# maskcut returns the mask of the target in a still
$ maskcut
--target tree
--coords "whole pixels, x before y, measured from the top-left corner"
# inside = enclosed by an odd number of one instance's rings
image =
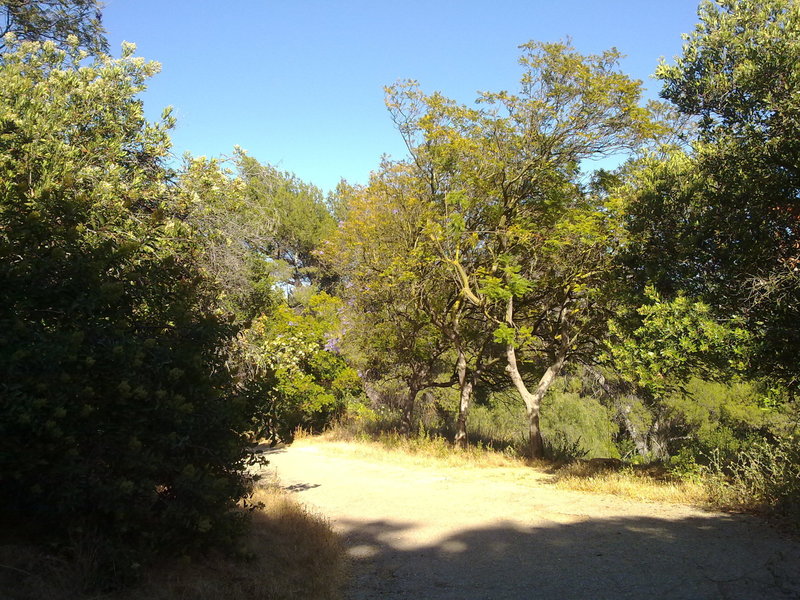
[[[271,213],[272,233],[258,249],[263,254],[288,265],[291,274],[287,282],[294,290],[311,285],[329,291],[331,284],[330,275],[322,269],[316,254],[320,241],[334,229],[335,223],[324,201],[321,191],[314,186],[303,182],[291,173],[284,173],[269,165],[263,165],[242,151],[238,151],[236,157],[239,174],[244,186],[245,201]]]
[[[681,399],[685,405],[690,394],[687,390],[688,383],[699,378],[709,381],[727,379],[733,374],[742,372],[746,365],[749,336],[736,322],[721,322],[715,319],[709,306],[701,302],[692,301],[681,294],[669,301],[664,301],[653,288],[647,288],[646,295],[648,302],[637,309],[634,326],[619,319],[612,320],[607,343],[609,364],[628,386],[628,398],[617,399],[618,411],[640,456],[662,460],[669,458],[670,445],[684,421],[685,410],[676,410],[676,400]]]
[[[439,325],[454,303],[457,291],[443,279],[438,261],[428,253],[424,243],[425,226],[429,218],[428,207],[417,194],[418,182],[406,165],[385,162],[366,187],[340,187],[340,202],[346,207],[345,216],[336,232],[322,247],[322,254],[342,279],[340,293],[347,307],[345,341],[368,386],[377,380],[396,380],[402,382],[407,392],[402,404],[403,428],[409,434],[413,428],[413,414],[417,396],[424,389],[438,385],[453,386],[452,378],[441,380],[452,372],[447,355],[452,351],[451,341]]]
[[[161,553],[188,552],[232,540],[242,516],[231,509],[250,492],[250,478],[246,475],[248,411],[236,397],[224,350],[234,332],[216,301],[217,292],[199,269],[196,238],[186,225],[168,214],[174,204],[173,175],[164,165],[172,120],[167,110],[162,122],[147,123],[137,94],[159,66],[133,56],[133,45],[124,46],[121,60],[103,58],[86,65],[86,54],[73,47],[60,51],[53,42],[23,42],[4,55],[0,68],[0,500],[5,526],[62,545],[88,543],[95,549],[101,575],[112,577],[130,575],[136,564]]]
[[[108,45],[101,22],[101,14],[104,4],[96,0],[0,0],[0,51],[4,51],[9,47],[4,35],[11,33],[19,40],[38,41],[52,41],[62,48],[69,46],[68,37],[76,36],[79,45],[93,54],[107,53]]]
[[[595,353],[607,313],[605,286],[618,228],[614,203],[591,195],[581,181],[580,162],[629,148],[654,130],[647,110],[638,106],[640,86],[617,70],[619,55],[615,50],[596,56],[581,56],[567,43],[543,44],[532,42],[523,46],[520,62],[523,68],[519,95],[506,92],[481,94],[476,108],[461,106],[439,94],[423,95],[413,81],[389,88],[388,106],[412,156],[411,163],[434,213],[427,228],[427,245],[447,268],[450,278],[458,287],[461,298],[493,325],[495,340],[504,345],[508,375],[529,412],[530,454],[538,458],[544,452],[538,419],[542,397],[570,357]],[[526,382],[532,370],[538,382],[532,392]]]
[[[337,350],[327,344],[339,336],[339,303],[319,288],[331,286],[332,278],[321,266],[316,253],[323,235],[334,226],[319,190],[292,175],[260,163],[236,148],[233,169],[216,159],[186,157],[185,168],[181,174],[179,200],[173,210],[197,230],[202,244],[202,265],[220,287],[222,304],[233,314],[240,329],[231,359],[238,367],[240,392],[250,400],[255,410],[250,428],[254,438],[289,442],[298,427],[318,431],[342,410],[347,397],[357,393],[358,381]]]
[[[789,0],[702,2],[699,25],[686,39],[682,54],[673,65],[662,64],[655,73],[664,83],[662,95],[682,113],[696,119],[698,132],[689,149],[669,148],[666,159],[648,157],[632,175],[633,199],[629,206],[628,228],[632,242],[626,263],[642,289],[650,282],[671,298],[681,291],[707,301],[720,315],[743,314],[754,337],[757,353],[752,362],[753,374],[773,376],[795,391],[800,380],[797,357],[800,352],[800,338],[796,324],[800,310],[800,143],[800,77],[796,66],[800,60],[800,5]]]
[[[202,246],[201,259],[203,267],[218,285],[224,307],[236,316],[236,324],[246,328],[259,316],[273,311],[284,299],[278,285],[286,284],[289,277],[286,266],[269,253],[275,234],[277,216],[269,199],[247,193],[247,186],[234,170],[225,168],[220,161],[204,157],[192,158],[187,156],[179,179],[179,194],[172,212],[191,225],[198,233],[198,240]]]

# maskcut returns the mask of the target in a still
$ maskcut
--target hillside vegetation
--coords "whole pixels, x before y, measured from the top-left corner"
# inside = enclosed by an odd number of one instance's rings
[[[229,158],[170,157],[171,111],[154,123],[145,119],[140,93],[158,68],[126,44],[119,59],[109,57],[96,0],[0,3],[6,33],[0,44],[0,515],[1,544],[28,565],[0,560],[3,586],[11,574],[24,574],[28,585],[57,561],[80,566],[80,594],[136,589],[177,558],[195,566],[214,556],[235,573],[266,519],[280,532],[294,513],[261,506],[251,466],[261,461],[255,443],[290,443],[297,432],[325,431],[467,454],[483,447],[540,465],[567,465],[564,480],[587,481],[586,459],[601,458],[634,476],[692,486],[717,506],[777,513],[800,522],[800,280],[800,5],[790,0],[706,0],[675,64],[654,65],[663,101],[643,103],[640,83],[622,72],[617,50],[584,56],[567,42],[527,42],[520,47],[520,78],[515,91],[485,92],[467,106],[409,80],[387,87],[387,110],[409,152],[402,160],[384,160],[365,186],[342,182],[331,195],[236,148]],[[614,171],[588,168],[608,155],[622,159]],[[335,595],[334,586],[287,597]],[[317,538],[336,557],[336,544],[322,532]],[[269,579],[288,569],[276,558]]]

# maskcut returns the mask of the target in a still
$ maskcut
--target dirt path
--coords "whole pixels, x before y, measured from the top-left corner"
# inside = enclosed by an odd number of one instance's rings
[[[335,528],[342,533],[354,565],[354,576],[346,597],[355,600],[390,599],[450,600],[583,599],[747,600],[800,599],[800,544],[786,539],[754,519],[701,511],[687,507],[637,502],[607,496],[559,490],[548,483],[548,477],[530,469],[426,467],[390,462],[359,453],[358,447],[306,440],[290,448],[270,452],[267,472],[276,474],[282,486],[311,508],[330,518]]]

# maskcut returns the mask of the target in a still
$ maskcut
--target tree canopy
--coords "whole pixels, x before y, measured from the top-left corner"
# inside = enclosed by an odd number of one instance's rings
[[[5,50],[8,46],[5,36],[10,33],[20,40],[37,41],[51,41],[63,48],[69,45],[68,38],[73,35],[81,47],[94,54],[108,52],[108,45],[102,25],[102,11],[104,4],[96,0],[0,0],[0,50]]]
[[[635,198],[629,207],[628,228],[634,239],[627,263],[642,283],[652,281],[661,291],[673,295],[680,290],[703,298],[723,314],[742,314],[757,339],[757,355],[752,364],[756,373],[774,376],[795,388],[799,380],[797,357],[800,349],[796,325],[799,307],[797,269],[800,259],[800,221],[800,155],[798,123],[800,79],[796,66],[800,57],[800,9],[796,2],[743,0],[701,3],[700,22],[688,39],[675,65],[662,64],[655,73],[664,83],[663,95],[679,111],[696,119],[698,131],[689,148],[669,148],[666,161],[655,155],[645,160],[632,176]]]

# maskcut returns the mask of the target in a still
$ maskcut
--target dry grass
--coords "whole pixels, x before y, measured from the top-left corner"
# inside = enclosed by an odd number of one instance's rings
[[[252,559],[240,560],[218,556],[191,563],[178,560],[149,569],[137,587],[126,591],[107,594],[86,594],[81,592],[83,576],[79,562],[71,563],[47,555],[36,549],[18,545],[0,547],[0,597],[4,600],[31,600],[45,598],[49,600],[271,600],[332,600],[337,599],[345,577],[345,555],[339,540],[325,519],[309,513],[285,494],[276,489],[261,488],[253,499],[264,503],[265,509],[254,512],[246,544]]]
[[[357,448],[358,455],[377,460],[388,460],[416,466],[475,467],[521,467],[526,466],[543,467],[547,464],[543,461],[530,461],[513,454],[505,453],[479,446],[470,446],[464,449],[456,447],[446,439],[438,436],[413,436],[409,437],[396,433],[382,433],[372,438],[365,436],[356,436],[345,430],[334,429],[314,438],[315,441],[323,441],[342,452],[349,452],[348,447]]]
[[[555,473],[556,486],[565,489],[613,495],[640,500],[679,504],[689,504],[699,506],[708,506],[709,497],[705,487],[699,482],[678,480],[669,476],[661,469],[654,467],[637,467],[629,466],[618,469],[611,469],[581,461],[561,467]]]

